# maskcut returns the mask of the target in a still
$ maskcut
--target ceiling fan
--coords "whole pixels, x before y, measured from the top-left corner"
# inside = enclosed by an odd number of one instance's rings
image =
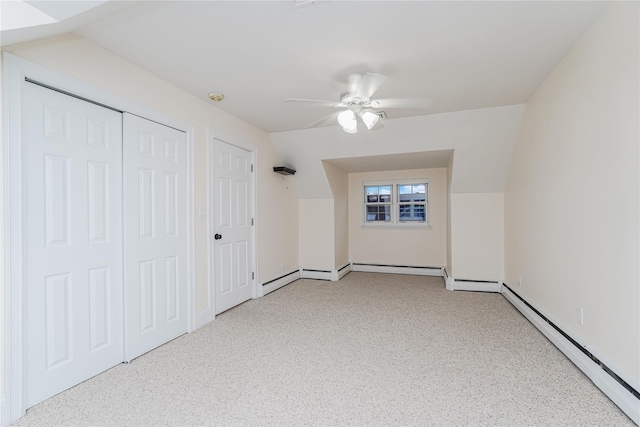
[[[348,75],[348,89],[341,93],[339,102],[324,100],[289,98],[284,101],[289,102],[294,102],[341,109],[343,111],[336,111],[305,127],[312,128],[336,123],[341,125],[344,131],[348,133],[357,133],[358,118],[370,130],[377,130],[383,127],[382,119],[386,118],[385,109],[398,108],[410,108],[425,109],[431,107],[432,99],[414,99],[410,98],[402,99],[398,98],[372,99],[372,97],[387,77],[379,74],[367,72],[368,73],[352,73]]]

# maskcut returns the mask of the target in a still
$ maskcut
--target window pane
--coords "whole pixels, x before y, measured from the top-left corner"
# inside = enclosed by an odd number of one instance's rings
[[[402,195],[407,194],[411,194],[412,192],[412,186],[410,185],[399,185],[399,194]]]
[[[391,209],[390,205],[381,205],[383,206],[378,206],[379,210],[378,217],[378,221],[382,221],[389,222],[391,219]]]
[[[379,201],[385,203],[387,203],[391,202],[391,186],[380,186],[379,189]]]
[[[380,221],[387,222],[391,220],[391,205],[366,205],[366,221],[371,222],[375,222]]]
[[[366,197],[365,195],[366,202],[371,203],[375,203],[379,201],[378,196],[379,188],[376,186],[365,186],[365,191]]]
[[[426,222],[426,212],[425,205],[421,204],[399,204],[399,221],[409,221]]]
[[[375,221],[377,220],[378,206],[373,206],[367,205],[366,210],[366,221]]]
[[[412,185],[398,185],[399,197],[399,202],[422,202],[426,201],[425,197],[426,193],[426,184],[416,184]]]

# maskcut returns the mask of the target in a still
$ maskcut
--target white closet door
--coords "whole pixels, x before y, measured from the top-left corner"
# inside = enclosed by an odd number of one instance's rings
[[[253,201],[253,180],[251,175],[252,153],[221,141],[214,140],[214,181],[213,185],[215,197],[214,214],[214,236],[210,236],[214,244],[214,286],[215,314],[220,313],[253,297],[254,281],[252,274],[253,235],[252,231]]]
[[[187,229],[186,206],[187,196],[186,151],[186,138],[185,133],[124,112],[124,196],[125,230],[124,244],[125,268],[125,360],[130,360],[187,332]]]
[[[26,356],[26,406],[30,407],[123,361],[123,289],[122,250],[122,117],[120,113],[29,83],[24,83],[23,120],[25,215],[25,240]]]

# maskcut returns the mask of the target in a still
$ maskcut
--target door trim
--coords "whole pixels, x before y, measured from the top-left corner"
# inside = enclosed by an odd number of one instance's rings
[[[253,209],[252,216],[254,220],[251,237],[253,241],[252,255],[252,271],[256,273],[252,285],[252,299],[263,297],[263,292],[258,283],[258,248],[257,230],[259,225],[257,204],[258,198],[257,173],[258,169],[258,147],[219,131],[208,128],[207,134],[207,206],[206,210],[207,220],[207,270],[208,278],[207,283],[208,299],[208,306],[196,314],[196,327],[200,328],[215,319],[214,259],[214,250],[211,239],[214,228],[214,211],[213,204],[215,199],[213,186],[214,172],[213,166],[214,144],[217,140],[248,151],[252,154],[252,162],[254,169],[252,176],[253,196]]]
[[[0,239],[1,268],[3,273],[0,277],[0,300],[3,316],[0,320],[0,335],[2,342],[0,385],[5,385],[0,391],[0,425],[7,425],[23,416],[26,411],[25,366],[24,360],[25,346],[24,331],[26,326],[24,290],[22,272],[24,268],[23,225],[24,216],[22,192],[23,185],[21,124],[22,120],[22,87],[27,77],[60,90],[110,107],[117,110],[131,113],[185,132],[187,144],[187,222],[188,244],[187,263],[188,333],[195,329],[195,288],[194,189],[194,158],[195,126],[188,123],[111,93],[103,89],[89,85],[63,74],[2,51],[3,69],[3,93],[4,115],[3,144],[0,180],[2,195],[0,209],[1,220]]]

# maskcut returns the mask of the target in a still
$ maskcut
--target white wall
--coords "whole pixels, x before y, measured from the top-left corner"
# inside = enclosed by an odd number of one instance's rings
[[[281,262],[294,269],[298,266],[297,230],[298,202],[295,192],[287,188],[270,167],[282,164],[266,133],[204,101],[193,96],[102,48],[76,35],[70,34],[62,36],[6,47],[6,51],[132,101],[191,124],[195,125],[195,198],[196,208],[206,206],[207,193],[206,150],[208,128],[223,133],[258,147],[257,191],[259,195],[257,208],[258,226],[258,278],[259,284],[282,275]],[[207,238],[206,219],[195,218],[196,301],[199,312],[208,306],[207,274]]]
[[[446,265],[446,231],[447,223],[446,168],[354,173],[349,173],[349,248],[351,261],[355,263],[367,263],[389,265],[416,266],[433,266],[438,267]],[[429,179],[429,209],[431,229],[419,229],[413,228],[405,229],[393,228],[387,229],[363,228],[363,182],[372,181],[422,179]]]
[[[298,251],[299,206],[296,192],[292,184],[292,177],[278,174],[273,172],[273,166],[281,166],[281,162],[273,149],[259,151],[258,172],[258,189],[259,193],[258,206],[258,245],[259,269],[258,273],[259,283],[264,283],[273,279],[299,269]]]
[[[505,195],[505,226],[506,282],[531,303],[636,388],[640,385],[639,178],[639,116],[639,2],[613,2],[541,85],[527,103],[522,126],[509,173]],[[584,309],[584,325],[579,324],[577,316],[578,306]],[[518,275],[522,277],[522,287],[517,287]]]
[[[503,193],[459,193],[450,195],[451,249],[451,275],[457,279],[497,281],[502,281],[504,274],[504,204]]]
[[[323,161],[323,165],[332,191],[334,203],[334,245],[335,265],[334,269],[339,269],[349,263],[349,234],[348,211],[349,204],[348,201],[348,174],[344,171],[329,163]]]
[[[334,226],[334,199],[299,199],[299,253],[300,267],[304,269],[325,270],[330,271],[335,269]]]
[[[9,424],[8,407],[5,394],[6,389],[5,376],[10,375],[10,372],[5,372],[5,349],[9,348],[8,338],[5,333],[5,328],[8,323],[9,306],[8,301],[9,295],[9,291],[6,287],[6,272],[3,267],[0,276],[0,425]],[[3,142],[0,152],[0,224],[4,224],[5,201],[4,184],[4,131],[4,118],[0,119],[0,138]],[[5,230],[4,225],[0,225],[0,265],[4,265],[5,259],[5,251],[9,248],[5,248]],[[0,83],[0,107],[0,112],[4,112],[4,85]],[[0,82],[3,82],[3,72],[1,64],[0,67]]]
[[[449,276],[453,276],[451,267],[452,263],[452,253],[451,232],[452,234],[451,225],[451,188],[453,176],[453,164],[454,160],[455,152],[450,155],[451,156],[446,168],[447,176],[446,186],[446,190],[447,198],[446,196],[447,215],[446,246],[447,250],[446,257],[446,271]]]

